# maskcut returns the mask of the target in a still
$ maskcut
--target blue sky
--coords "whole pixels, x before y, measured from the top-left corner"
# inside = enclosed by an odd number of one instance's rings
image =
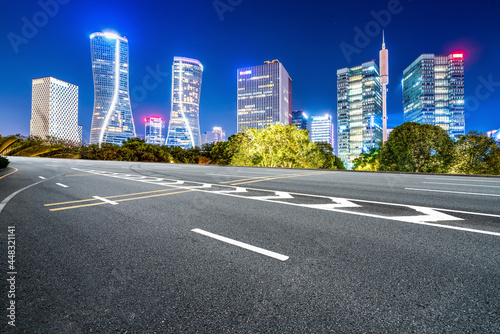
[[[200,111],[200,123],[202,132],[221,125],[230,135],[236,132],[236,72],[238,68],[259,65],[266,60],[280,59],[293,81],[293,108],[306,111],[309,116],[336,112],[336,69],[358,65],[377,58],[382,38],[381,28],[385,28],[386,42],[390,57],[390,79],[388,99],[388,126],[393,127],[403,123],[401,83],[403,70],[422,53],[448,54],[457,51],[465,51],[466,130],[488,131],[500,127],[500,68],[498,60],[500,53],[498,14],[500,10],[499,1],[364,0],[314,1],[243,0],[121,1],[40,0],[4,1],[0,15],[0,135],[19,134],[28,135],[31,110],[31,80],[36,77],[51,76],[79,85],[79,122],[83,127],[84,141],[89,138],[93,104],[93,88],[89,37],[91,33],[108,29],[114,30],[129,40],[130,54],[130,91],[138,136],[144,135],[144,117],[159,115],[168,120],[170,109],[171,67],[174,55],[198,59],[204,64]],[[155,89],[146,90],[143,82],[149,75],[149,83],[156,81]]]

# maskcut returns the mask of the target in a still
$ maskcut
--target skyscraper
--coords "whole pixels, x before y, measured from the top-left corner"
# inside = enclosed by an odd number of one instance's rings
[[[380,67],[380,80],[382,87],[382,111],[383,135],[382,133],[383,139],[383,143],[385,143],[387,139],[388,134],[387,133],[387,85],[389,82],[389,76],[388,55],[388,51],[385,47],[385,35],[383,32],[383,39],[382,48],[379,53]]]
[[[464,53],[454,53],[447,56],[437,56],[433,54],[423,54],[403,71],[403,93],[404,115],[405,122],[416,122],[422,124],[437,125],[447,131],[451,138],[455,138],[459,135],[465,134],[464,101]]]
[[[373,147],[377,146],[382,139],[382,110],[381,87],[379,69],[374,60],[355,67],[339,69],[337,72],[337,149],[338,155],[348,169],[352,169],[353,165],[352,161],[360,155],[360,153],[369,151]]]
[[[280,123],[286,125],[291,124],[292,114],[292,81],[284,67],[278,60],[267,61],[262,65],[251,67],[237,69],[237,124],[238,132],[242,132],[250,128],[262,129],[271,124]]]
[[[52,77],[45,77],[32,80],[32,105],[30,125],[30,136],[35,136],[43,138],[51,137],[57,139],[70,141],[76,144],[80,144],[82,140],[82,127],[78,125],[78,86]]]
[[[205,131],[207,132],[201,134],[202,142],[202,144],[215,143],[222,141],[226,141],[226,131],[221,128],[223,127],[213,127],[213,131]]]
[[[296,125],[299,129],[307,130],[307,116],[304,111],[297,110],[293,110],[295,111],[292,111],[292,124]]]
[[[202,65],[198,60],[181,57],[174,57],[172,72],[171,111],[168,134],[166,142],[167,146],[179,146],[185,149],[197,146],[201,148],[201,139],[199,121],[199,108],[203,69]]]
[[[332,116],[327,114],[323,116],[311,116],[311,129],[310,140],[313,142],[326,142],[331,145],[335,151],[334,134],[334,129],[332,120]]]
[[[111,143],[120,144],[128,138],[136,136],[135,127],[130,104],[129,87],[129,75],[128,42],[126,38],[110,32],[96,32],[90,36],[91,46],[92,67],[94,83],[94,106],[90,139],[91,144]]]
[[[159,145],[163,145],[165,142],[165,121],[161,117],[153,116],[145,119],[145,142],[148,144]]]

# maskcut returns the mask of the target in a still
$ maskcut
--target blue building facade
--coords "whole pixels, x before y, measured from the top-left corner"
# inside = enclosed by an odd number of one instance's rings
[[[96,32],[90,36],[93,78],[94,84],[94,105],[90,138],[90,144],[96,144],[109,143],[120,144],[128,138],[136,136],[134,121],[130,104],[129,85],[129,57],[128,40],[114,33],[106,32]]]

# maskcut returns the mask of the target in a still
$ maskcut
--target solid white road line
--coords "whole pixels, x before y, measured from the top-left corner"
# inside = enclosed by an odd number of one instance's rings
[[[437,176],[435,177],[426,177],[426,179],[437,180],[445,180],[443,179],[449,180],[453,180],[465,182],[489,182],[500,183],[500,180],[486,180],[474,177],[470,178],[465,177],[461,178],[447,177],[441,177]]]
[[[39,176],[39,178],[45,180],[46,178],[42,176]]]
[[[213,238],[217,240],[225,242],[245,249],[274,258],[282,261],[286,261],[289,257],[281,254],[270,251],[254,246],[241,242],[215,234],[199,229],[193,229],[190,231],[200,234]]]
[[[97,196],[91,196],[94,198],[110,204],[113,205],[118,205],[118,203],[104,198]]]
[[[460,186],[477,187],[483,187],[496,188],[500,188],[500,186],[485,185],[467,184],[449,183],[430,182],[429,182],[422,182],[425,184],[431,184],[448,185],[456,185]]]
[[[423,191],[432,192],[439,192],[448,193],[461,194],[474,195],[483,196],[487,196],[500,197],[500,195],[496,194],[475,193],[465,192],[449,191],[443,190],[427,189],[409,188],[405,188],[405,190]]]
[[[60,183],[56,183],[56,185],[66,188],[69,186]]]

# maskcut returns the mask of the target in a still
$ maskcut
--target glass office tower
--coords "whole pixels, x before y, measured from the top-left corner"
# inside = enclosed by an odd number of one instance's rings
[[[271,61],[267,61],[262,65],[251,67],[237,69],[237,126],[238,132],[243,132],[250,128],[262,129],[271,124],[279,123],[290,126],[292,118],[292,81],[283,65],[277,60]]]
[[[199,108],[203,69],[202,65],[198,60],[181,57],[174,57],[172,73],[171,110],[169,128],[166,143],[169,146],[179,146],[185,149],[193,147],[201,147],[201,139],[199,121]]]
[[[404,116],[405,122],[416,122],[422,124],[437,125],[446,130],[452,139],[465,133],[464,102],[464,55],[460,53],[456,53],[446,56],[437,56],[433,54],[423,54],[403,71],[403,94]]]
[[[376,147],[382,139],[382,106],[381,87],[379,69],[374,60],[355,67],[340,69],[337,72],[337,149],[338,155],[348,169],[352,169],[353,165],[352,161],[356,158],[363,152],[368,152],[372,147]]]
[[[303,111],[298,110],[294,110],[293,112],[292,110],[292,124],[296,125],[299,129],[307,130],[307,116],[305,112]]]
[[[32,79],[32,102],[30,126],[30,136],[35,136],[43,138],[51,138],[69,141],[75,144],[80,144],[82,141],[82,127],[78,125],[78,86],[52,77],[44,77]]]
[[[130,103],[129,88],[129,75],[128,42],[126,38],[110,32],[96,32],[90,36],[91,46],[92,67],[94,84],[94,106],[90,138],[90,143],[93,144],[109,143],[120,144],[128,138],[136,136],[134,122]]]
[[[327,114],[323,116],[311,116],[311,127],[310,140],[313,142],[325,142],[331,145],[333,149],[335,149],[334,142],[334,129],[332,120],[332,116]]]
[[[153,116],[145,119],[145,142],[148,144],[159,145],[163,145],[165,141],[165,121],[161,117]]]

